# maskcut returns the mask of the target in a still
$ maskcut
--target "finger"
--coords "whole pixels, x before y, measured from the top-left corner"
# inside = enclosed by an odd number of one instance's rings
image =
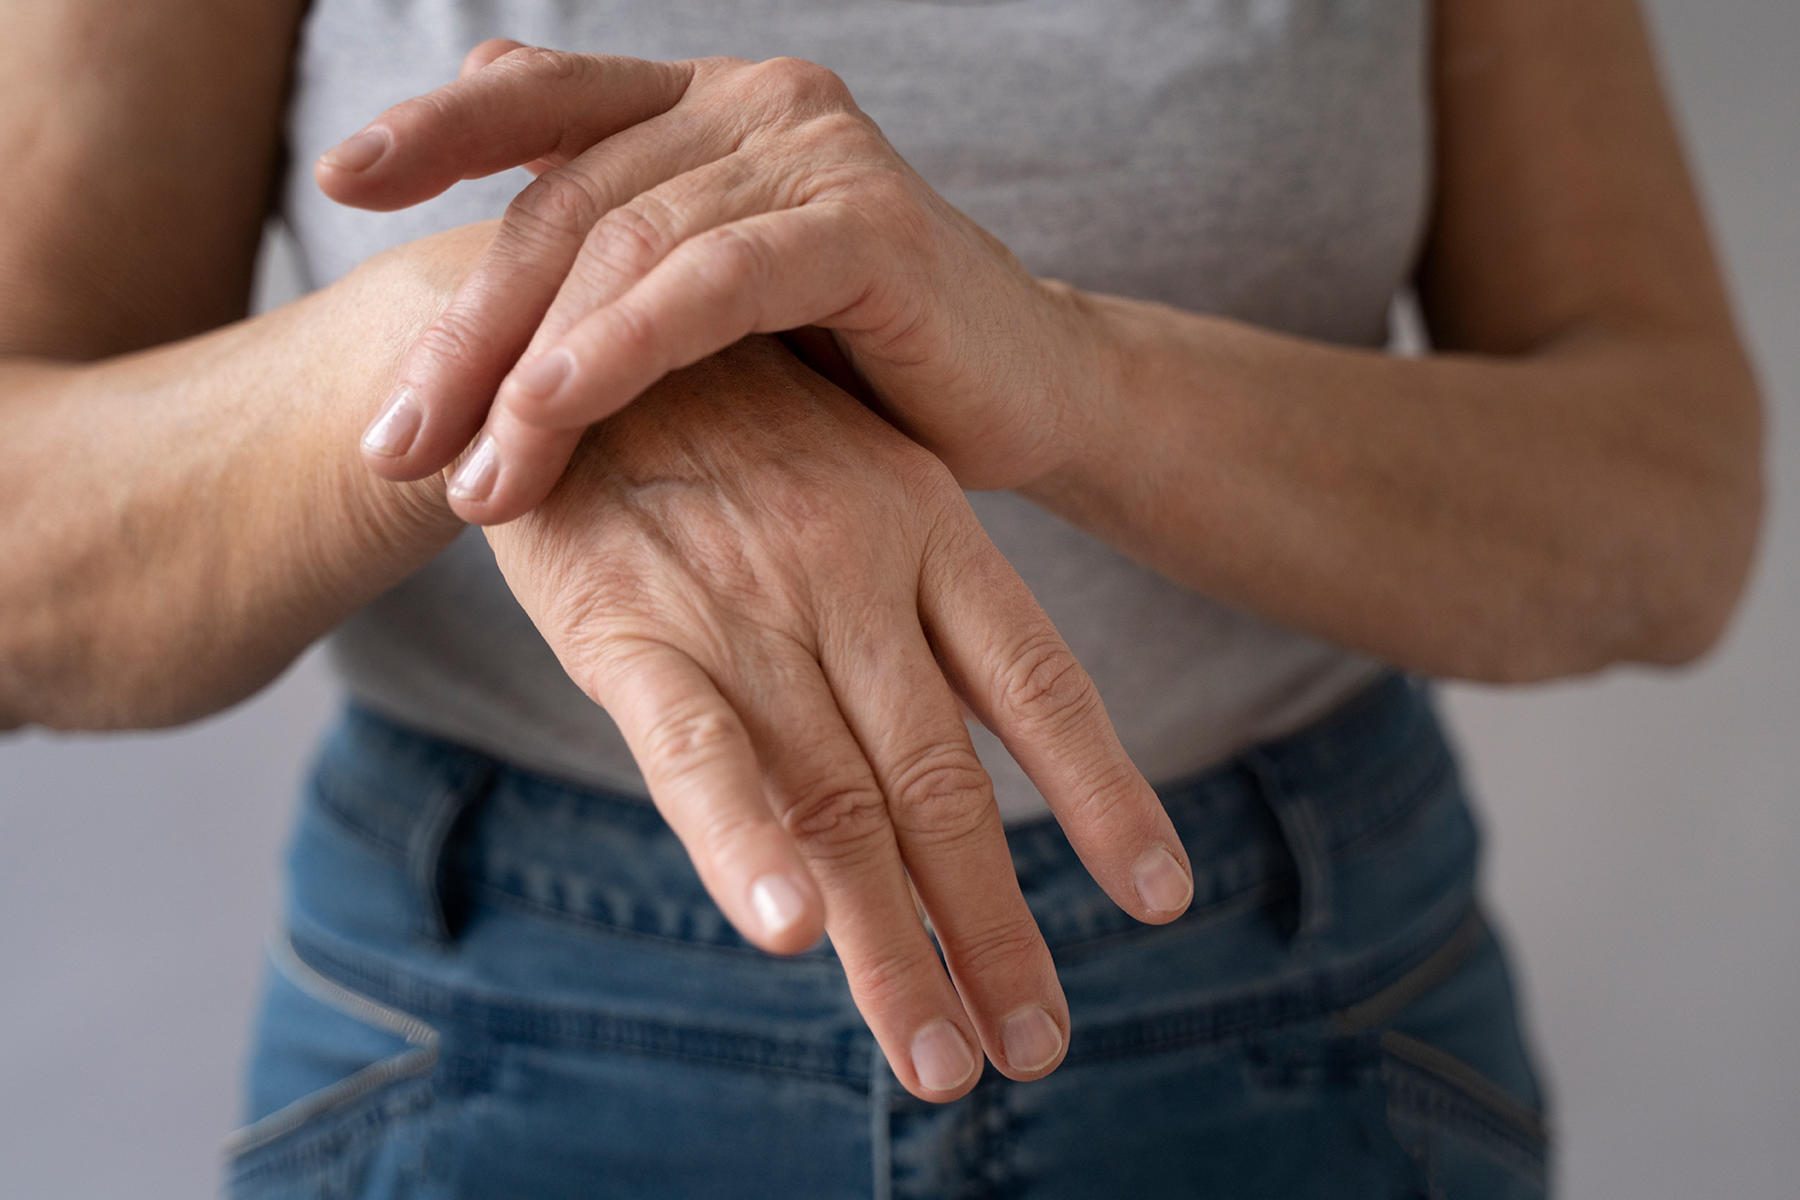
[[[651,268],[672,247],[691,233],[732,219],[773,200],[770,189],[740,156],[733,154],[680,175],[610,211],[594,225],[551,306],[530,338],[533,347],[551,342],[587,312],[614,299]],[[448,493],[453,509],[465,521],[483,525],[507,522],[533,508],[554,488],[583,430],[526,423],[506,402],[503,390],[474,446],[450,481]],[[520,370],[531,370],[532,350],[526,349]]]
[[[504,38],[492,38],[477,44],[465,57],[459,71],[459,78],[465,78],[488,65],[506,53],[524,48],[524,43]],[[566,161],[563,157],[555,155],[520,164],[523,169],[535,176],[555,167]]]
[[[879,624],[862,623],[841,633],[821,658],[840,706],[883,788],[903,861],[931,919],[956,986],[978,1030],[989,1058],[1012,1079],[1033,1079],[1049,1073],[1061,1061],[1067,1045],[1068,1010],[1050,953],[1020,892],[989,778],[976,756],[957,703],[911,610]]]
[[[535,353],[547,349],[590,312],[619,298],[684,242],[715,227],[782,206],[782,183],[740,153],[734,152],[674,176],[638,194],[603,214],[587,233],[576,258],[516,370],[529,370]]]
[[[616,653],[595,683],[596,697],[620,728],[658,808],[687,851],[707,889],[735,927],[756,945],[775,953],[796,953],[816,943],[823,930],[824,903],[793,843],[768,804],[754,750],[744,726],[707,674],[682,651],[645,641],[628,653]]]
[[[503,376],[527,345],[562,284],[592,228],[608,210],[682,172],[730,152],[730,136],[692,114],[671,114],[634,127],[529,185],[511,202],[490,244],[439,315],[402,357],[396,388],[364,437],[364,460],[376,473],[393,480],[417,479],[441,468],[466,447],[481,425]]]
[[[1093,683],[1016,573],[977,529],[968,535],[933,544],[922,573],[921,606],[926,628],[951,680],[985,726],[998,736],[1040,790],[1090,874],[1119,906],[1143,922],[1166,923],[1185,911],[1193,894],[1191,866],[1163,806],[1121,746]]]
[[[924,1100],[946,1101],[967,1093],[979,1076],[981,1061],[968,1015],[918,917],[881,792],[816,663],[797,650],[790,656],[754,671],[754,685],[732,699],[747,723],[766,769],[774,806],[826,898],[828,931],[855,1001],[903,1087]]]
[[[479,43],[468,52],[459,68],[458,77],[465,78],[488,65],[503,55],[511,51],[524,48],[524,43],[505,38],[490,38]]]
[[[822,202],[753,216],[709,230],[680,244],[624,296],[586,316],[533,362],[532,373],[516,372],[499,398],[527,421],[564,427],[590,424],[618,410],[667,373],[700,360],[752,333],[777,332],[809,324],[851,329],[854,309],[870,297],[870,281],[882,279],[875,239],[861,236],[861,220],[844,204]]]
[[[480,69],[445,86],[387,109],[365,128],[323,154],[315,165],[315,181],[333,201],[381,212],[420,203],[463,179],[477,178],[540,159],[565,162],[608,137],[670,110],[681,98],[693,74],[693,65],[608,56],[569,54],[528,46],[505,52]]]
[[[559,481],[586,431],[582,429],[553,429],[522,423],[508,413],[495,410],[451,475],[446,491],[453,512],[467,523],[484,526],[505,523],[530,511],[545,499]]]

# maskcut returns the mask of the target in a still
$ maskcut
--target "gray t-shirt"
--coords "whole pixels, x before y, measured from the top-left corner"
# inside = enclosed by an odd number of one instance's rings
[[[314,0],[301,48],[289,125],[294,163],[282,205],[310,284],[325,285],[377,251],[437,230],[497,215],[526,179],[520,172],[461,185],[431,203],[393,215],[358,212],[328,203],[310,182],[311,159],[391,103],[448,81],[473,43],[497,35],[568,49],[662,58],[796,55],[834,67],[904,156],[948,199],[1005,242],[1033,271],[1094,290],[1146,298],[1332,342],[1379,347],[1387,340],[1390,305],[1414,265],[1430,190],[1424,0],[522,0]],[[989,534],[1022,575],[1096,681],[1127,749],[1152,782],[1170,782],[1321,714],[1371,679],[1379,664],[1185,590],[1017,496],[990,492],[970,497]],[[333,638],[334,660],[355,697],[381,712],[539,771],[642,794],[640,778],[612,722],[571,684],[509,593],[479,532],[469,531],[426,568],[346,622]],[[1009,820],[1041,813],[1041,799],[995,739],[973,731]]]

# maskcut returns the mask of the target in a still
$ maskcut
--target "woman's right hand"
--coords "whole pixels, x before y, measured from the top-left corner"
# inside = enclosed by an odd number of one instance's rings
[[[955,481],[940,462],[768,339],[753,339],[664,381],[641,402],[589,434],[568,473],[538,510],[487,532],[510,585],[569,673],[618,723],[657,803],[727,917],[750,941],[775,952],[800,952],[828,930],[858,1006],[907,1090],[937,1102],[965,1094],[979,1074],[980,1048],[1009,1078],[1032,1079],[1053,1070],[1067,1047],[1068,1013],[1052,962],[1015,880],[991,786],[969,739],[959,698],[1003,740],[1043,793],[1092,875],[1115,901],[1142,921],[1167,922],[1184,910],[1193,891],[1185,854],[1157,798],[1122,751],[1092,684],[1009,565],[986,538]],[[948,976],[918,915],[913,889],[942,945]]]

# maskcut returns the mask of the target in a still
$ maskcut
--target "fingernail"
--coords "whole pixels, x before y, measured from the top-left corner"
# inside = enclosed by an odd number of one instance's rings
[[[1061,1053],[1064,1042],[1062,1031],[1047,1011],[1041,1007],[1031,1006],[1017,1011],[1006,1018],[1002,1026],[1002,1042],[1008,1065],[1016,1071],[1033,1072],[1049,1065]]]
[[[385,129],[378,127],[371,127],[352,136],[324,153],[320,160],[337,169],[354,172],[366,171],[385,154],[391,145],[391,137]]]
[[[769,937],[778,937],[804,918],[807,906],[803,891],[788,876],[772,874],[762,876],[755,880],[750,889],[751,904],[764,931]]]
[[[483,500],[492,492],[499,468],[496,446],[491,436],[483,435],[474,449],[455,474],[447,490],[449,495],[458,499],[476,501]]]
[[[953,1091],[966,1083],[975,1070],[977,1063],[966,1041],[956,1027],[940,1018],[924,1026],[913,1037],[910,1049],[914,1069],[921,1086],[927,1091]]]
[[[402,455],[410,448],[422,424],[422,413],[410,388],[400,387],[386,401],[382,409],[366,429],[361,442],[363,448],[373,454],[390,457]]]
[[[1146,853],[1138,860],[1133,869],[1134,884],[1141,899],[1148,908],[1157,912],[1174,912],[1183,909],[1191,898],[1193,890],[1192,881],[1171,853],[1165,847],[1157,846]]]
[[[545,353],[521,365],[512,375],[511,381],[519,390],[537,397],[547,397],[554,394],[571,372],[574,364],[572,356],[567,350],[557,349]]]

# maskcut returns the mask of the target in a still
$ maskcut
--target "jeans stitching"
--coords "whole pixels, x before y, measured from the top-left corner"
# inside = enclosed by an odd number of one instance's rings
[[[431,1105],[435,1100],[429,1077],[439,1062],[439,1036],[436,1029],[411,1014],[383,1004],[318,971],[298,954],[290,939],[271,944],[269,957],[272,967],[315,1002],[350,1019],[405,1039],[410,1048],[378,1060],[334,1084],[303,1096],[231,1134],[222,1149],[233,1181],[242,1182],[269,1171],[308,1164],[339,1156],[344,1145]]]
[[[1097,1061],[1172,1049],[1223,1043],[1251,1033],[1263,1033],[1319,1021],[1381,990],[1431,956],[1445,936],[1465,919],[1467,906],[1465,901],[1434,917],[1425,934],[1410,934],[1403,942],[1362,956],[1349,963],[1203,1005],[1193,1005],[1103,1025],[1089,1026],[1075,1032],[1067,1062]]]
[[[446,1023],[470,1026],[489,1036],[544,1043],[569,1042],[661,1057],[772,1071],[860,1088],[865,1085],[860,1036],[848,1027],[823,1046],[819,1041],[671,1024],[666,1022],[483,996],[466,988],[438,985],[382,964],[367,962],[328,947],[314,935],[294,934],[295,952],[312,968],[399,1009],[429,1015]]]
[[[1333,860],[1363,851],[1377,836],[1407,824],[1454,774],[1454,762],[1440,740],[1412,735],[1404,740],[1414,751],[1385,756],[1360,774],[1380,781],[1367,786],[1350,812],[1341,810],[1328,822],[1325,840]],[[582,926],[679,945],[751,955],[759,953],[722,921],[711,922],[700,937],[662,931],[668,922],[635,919],[608,903],[583,907],[539,897],[514,873],[507,879],[488,878],[479,872],[457,871],[458,885],[510,897],[547,917],[573,919]],[[1101,897],[1085,897],[1040,914],[1046,941],[1056,951],[1078,951],[1125,936],[1142,936],[1144,929]],[[1237,887],[1197,896],[1189,914],[1172,927],[1179,928],[1233,906],[1247,895],[1279,894],[1265,889],[1281,884],[1273,848],[1259,845],[1239,853],[1196,863],[1197,884],[1202,873],[1216,880],[1244,877]],[[563,804],[575,799],[630,818],[636,825],[660,834],[667,830],[645,802],[580,787],[508,765],[499,768],[492,795],[496,800],[512,788],[529,800],[533,793],[548,792],[550,803]],[[314,770],[311,789],[322,810],[370,845],[404,862],[405,848],[356,815],[355,805],[342,794],[358,785],[328,757]],[[441,743],[425,733],[388,727],[387,719],[353,706],[352,712],[360,721],[353,736],[406,744],[416,738],[436,751]],[[488,760],[445,742],[441,748],[454,759],[433,769],[432,776],[464,786],[462,777],[495,768]],[[1356,698],[1343,712],[1353,718],[1366,713],[1387,692],[1379,686]],[[1039,822],[1026,827],[1039,842],[1047,835]],[[1196,811],[1183,811],[1181,824],[1196,827]],[[1179,804],[1180,786],[1169,789]]]
[[[1459,1136],[1505,1164],[1523,1172],[1540,1185],[1547,1177],[1549,1140],[1546,1130],[1530,1134],[1446,1080],[1408,1062],[1385,1053],[1380,1072],[1388,1094],[1389,1119]]]

